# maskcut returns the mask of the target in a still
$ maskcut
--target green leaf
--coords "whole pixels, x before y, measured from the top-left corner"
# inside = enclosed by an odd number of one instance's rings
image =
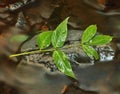
[[[54,48],[58,48],[63,46],[67,36],[67,24],[69,17],[67,18],[62,22],[58,25],[58,26],[54,31],[52,37],[52,44]]]
[[[57,51],[57,50],[53,52],[53,58],[56,65],[58,69],[66,75],[76,79],[76,78],[73,72],[69,61],[68,60],[67,56],[63,53],[65,52],[59,51]]]
[[[53,32],[51,31],[45,31],[47,32],[43,32],[39,34],[37,39],[37,43],[40,49],[44,49],[48,47],[49,45],[50,47],[51,41],[51,37]]]
[[[25,41],[28,37],[27,35],[21,35],[23,34],[19,35],[16,35],[11,37],[10,40],[12,42],[21,42]]]
[[[84,50],[89,57],[94,57],[96,60],[99,59],[99,56],[97,52],[92,46],[86,45],[82,45],[83,50]]]
[[[87,42],[91,39],[93,38],[96,33],[97,29],[96,25],[89,25],[91,26],[87,27],[85,31],[83,32],[82,37],[82,44]]]
[[[112,37],[107,35],[98,35],[96,36],[87,44],[92,45],[104,45],[109,43],[112,39]]]

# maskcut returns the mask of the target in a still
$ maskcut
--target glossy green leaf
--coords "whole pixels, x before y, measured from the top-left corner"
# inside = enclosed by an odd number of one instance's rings
[[[40,49],[44,49],[48,47],[49,45],[50,47],[51,41],[51,37],[53,32],[51,31],[46,31],[48,32],[43,32],[39,34],[37,39],[37,43]]]
[[[92,46],[86,45],[82,45],[83,50],[84,50],[89,57],[94,57],[96,60],[99,59],[99,56],[97,52]]]
[[[69,17],[67,18],[62,22],[58,25],[58,26],[54,31],[52,37],[52,44],[54,48],[62,47],[63,46],[67,36],[67,24]]]
[[[76,79],[76,78],[73,72],[69,61],[68,60],[67,56],[63,53],[65,52],[59,51],[57,51],[57,50],[53,52],[53,58],[56,65],[58,69],[66,75]]]
[[[28,37],[27,35],[21,35],[23,34],[19,35],[15,35],[10,38],[10,41],[13,42],[21,42],[25,41]]]
[[[96,33],[97,29],[96,25],[89,25],[91,26],[87,27],[85,31],[83,32],[82,37],[82,44],[87,42],[91,39],[93,38]]]
[[[104,45],[109,43],[112,39],[112,37],[107,35],[98,35],[94,37],[89,43],[89,45]]]

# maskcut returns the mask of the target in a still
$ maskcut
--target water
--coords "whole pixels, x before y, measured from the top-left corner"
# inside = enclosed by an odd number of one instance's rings
[[[92,91],[97,91],[101,93],[102,94],[110,94],[111,91],[113,94],[117,92],[120,92],[119,87],[120,83],[119,82],[119,64],[113,64],[115,63],[119,63],[120,59],[119,57],[120,47],[119,38],[120,40],[120,21],[119,23],[120,17],[120,12],[119,8],[108,9],[107,11],[103,11],[105,6],[102,6],[98,4],[96,0],[66,0],[62,1],[54,0],[36,0],[36,1],[25,4],[17,9],[13,10],[11,10],[7,7],[8,3],[23,2],[19,0],[12,0],[11,2],[7,2],[7,0],[4,0],[4,2],[0,1],[0,30],[1,28],[0,35],[0,62],[1,66],[4,65],[0,69],[0,80],[5,83],[8,84],[18,90],[19,93],[24,94],[39,94],[40,91],[43,94],[60,94],[64,86],[65,85],[74,84],[74,80],[71,80],[62,74],[61,73],[57,73],[53,74],[49,72],[44,67],[32,65],[22,65],[20,70],[16,70],[15,66],[19,63],[20,59],[21,58],[10,58],[8,57],[9,55],[17,52],[20,48],[21,44],[23,44],[23,42],[11,42],[10,40],[12,36],[22,34],[26,35],[30,37],[34,36],[37,32],[35,31],[46,29],[46,30],[53,29],[64,19],[69,16],[70,16],[69,25],[69,29],[78,30],[84,30],[88,25],[92,24],[96,24],[100,33],[107,34],[111,35],[115,37],[114,42],[116,46],[117,44],[115,57],[114,61],[101,63],[97,64],[97,65],[82,69],[78,67],[76,68],[75,72],[79,79],[80,84],[79,85],[82,89]],[[89,94],[89,93],[90,92],[82,91],[78,88],[79,91],[83,92],[83,94]],[[27,1],[32,1],[30,0],[24,0],[24,2]],[[94,94],[95,93],[90,93],[90,94]],[[11,94],[15,94],[17,93],[13,93]],[[25,24],[20,24],[23,23]],[[68,94],[70,93],[65,93]]]

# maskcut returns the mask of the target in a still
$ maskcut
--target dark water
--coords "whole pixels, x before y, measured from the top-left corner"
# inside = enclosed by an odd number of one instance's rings
[[[62,90],[63,90],[64,86],[69,85],[64,94],[98,94],[97,91],[100,94],[119,94],[120,90],[120,82],[119,78],[120,78],[119,72],[120,68],[119,69],[120,57],[120,20],[120,11],[119,7],[113,8],[108,8],[107,11],[104,11],[104,6],[102,6],[95,0],[22,0],[12,0],[11,2],[7,0],[1,0],[0,3],[0,62],[1,66],[0,73],[1,86],[0,93],[5,94],[18,94],[18,92],[21,94],[61,94]],[[115,48],[116,52],[114,60],[109,62],[99,63],[95,65],[88,67],[82,69],[78,67],[74,68],[76,74],[78,78],[79,85],[74,81],[60,73],[59,72],[54,74],[51,73],[47,70],[40,66],[39,67],[33,64],[31,65],[22,65],[19,71],[16,72],[16,65],[19,65],[20,58],[9,58],[9,55],[17,52],[20,48],[24,41],[19,42],[15,41],[14,42],[10,40],[13,36],[18,35],[25,35],[30,38],[36,34],[41,30],[52,30],[63,20],[70,15],[70,19],[68,25],[69,29],[76,30],[83,30],[91,24],[96,24],[98,28],[98,32],[105,34],[112,35],[114,38],[113,42],[114,42],[116,46]]]

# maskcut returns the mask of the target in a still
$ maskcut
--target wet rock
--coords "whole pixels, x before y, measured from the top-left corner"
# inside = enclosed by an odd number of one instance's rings
[[[39,53],[39,54],[32,54],[32,55],[28,55],[24,57],[24,59],[25,60],[24,63],[26,62],[27,63],[29,64],[30,62],[33,62],[35,65],[37,64],[38,65],[39,64],[39,65],[42,65],[47,68],[50,72],[55,72],[55,71],[58,71],[57,67],[55,65],[51,56],[49,53],[45,53],[44,55],[43,53]],[[27,61],[27,62],[26,61]]]
[[[2,25],[2,27],[6,25],[4,22],[0,21],[0,28]]]
[[[2,13],[8,10],[7,8],[0,8],[0,13]]]
[[[40,24],[43,20],[41,16],[40,15],[36,15],[38,14],[34,12],[35,13],[29,14],[30,13],[25,14],[30,16],[28,16],[28,21],[31,26],[33,26],[37,24]]]
[[[120,83],[120,79],[119,81],[120,76],[118,72],[119,72],[120,68],[120,63],[115,61],[111,61],[113,62],[99,63],[97,63],[93,66],[89,66],[85,68],[81,68],[76,66],[73,68],[76,75],[79,81],[80,82],[79,87],[85,90],[96,91],[100,93],[101,94],[118,94],[120,93],[120,89],[116,89],[119,88]]]
[[[68,36],[66,40],[68,42],[72,44],[72,43],[77,42],[82,38],[80,38],[82,34],[83,33],[79,30],[69,30],[68,32]],[[24,52],[22,51],[35,50],[39,48],[36,46],[37,44],[36,40],[38,35],[33,36],[30,40],[29,40],[25,43],[24,44],[23,46],[22,44],[21,51]],[[74,36],[74,34],[75,34],[75,35]]]
[[[25,5],[29,4],[36,1],[37,0],[22,0]]]
[[[7,8],[0,8],[0,20],[2,23],[6,23],[5,24],[10,26],[11,24],[15,23],[15,17],[16,17],[14,13],[14,16],[11,12],[10,14]],[[4,28],[4,27],[3,26],[3,28]]]
[[[22,7],[23,5],[23,3],[21,2],[17,2],[13,4],[10,4],[8,7],[8,9],[11,11],[13,11],[18,9]]]
[[[3,19],[7,18],[9,15],[10,14],[0,14],[0,18]]]
[[[76,64],[80,66],[81,67],[89,66],[90,65],[94,65],[95,61],[93,58],[89,58],[86,54],[82,49],[80,45],[79,46],[81,38],[80,37],[82,33],[82,31],[73,30],[69,30],[68,32],[68,36],[66,42],[66,43],[63,47],[62,51],[64,51],[67,55],[69,58],[69,59],[73,65],[73,67],[75,63]],[[104,46],[100,46],[95,49],[97,49],[100,56],[99,62],[102,62],[113,61],[115,56],[116,51],[116,47],[113,43],[113,45],[111,45],[112,43],[111,44]],[[51,62],[54,66],[53,61],[51,57],[51,53],[37,53],[39,54],[28,55],[26,61],[30,62],[39,63],[39,65],[42,61],[42,64],[48,64],[45,62]],[[21,50],[19,51],[23,52],[35,50],[38,50],[39,49],[36,42],[37,38],[38,35],[35,36],[26,42],[21,46]],[[69,45],[71,46],[68,50],[67,46]],[[33,57],[32,59],[30,58]],[[52,70],[54,69],[49,69]],[[77,36],[74,36],[75,35]]]
[[[8,20],[6,19],[10,17],[10,14],[8,13],[6,8],[0,8],[0,21],[4,23],[6,22],[4,21]]]
[[[114,48],[115,44],[114,43],[112,44],[108,44],[110,45],[98,47],[100,56],[101,56],[99,61],[96,62],[91,66],[89,62],[90,62],[88,57],[86,55],[81,48],[82,47],[78,47],[74,46],[73,48],[65,49],[64,48],[65,53],[69,56],[72,66],[74,72],[78,79],[78,83],[79,81],[78,87],[79,87],[85,90],[90,91],[94,91],[103,94],[108,94],[111,92],[112,92],[111,94],[115,94],[115,93],[120,91],[118,90],[116,90],[119,86],[120,83],[116,83],[119,82],[120,82],[118,79],[120,77],[118,73],[119,68],[120,64],[113,60],[115,53],[116,49]],[[42,66],[47,69],[47,71],[55,73],[58,72],[55,66],[54,65],[53,61],[51,57],[51,53],[39,53],[35,54],[27,55],[21,60],[23,60],[22,62],[29,64],[37,65],[38,66]],[[36,45],[36,41],[35,41],[37,36],[36,36],[29,40],[21,46],[21,51],[30,51],[34,49],[35,50],[39,48]],[[68,30],[68,34],[69,36],[70,34],[70,39],[68,35],[67,42],[68,41],[70,42],[64,46],[71,44],[75,45],[79,43],[80,37],[79,37],[75,38],[75,36],[73,36],[78,34],[80,36],[82,32],[74,30],[72,31],[71,29],[70,33]],[[103,87],[104,85],[105,90],[107,90],[108,91],[104,91]],[[52,72],[50,71],[51,69],[52,71]],[[103,62],[105,63],[100,63]],[[110,81],[112,80],[113,82]],[[72,35],[73,34],[75,35]],[[32,45],[33,44],[35,45]],[[32,47],[34,48],[31,48]],[[82,63],[84,64],[81,64]],[[115,83],[117,84],[114,84]]]
[[[54,9],[54,7],[51,7],[51,0],[44,1],[40,1],[34,2],[37,0],[22,0],[22,2],[18,2],[11,4],[7,7],[10,11],[14,11],[20,9],[20,8],[28,6],[30,4],[35,3],[32,5],[28,7],[30,8],[26,8],[26,13],[29,17],[35,13],[37,12],[36,16],[35,14],[36,18],[38,15],[39,17],[42,16],[44,18],[48,19],[52,13],[52,12]],[[27,13],[31,13],[31,15],[29,14]],[[32,6],[32,10],[31,8]]]
[[[35,0],[23,0],[23,2],[21,2],[19,1],[12,4],[10,4],[6,7],[11,11],[14,11],[19,9],[31,3],[35,2]]]
[[[119,31],[120,31],[119,29],[120,9],[114,10],[115,11],[105,12],[101,11],[101,9],[97,3],[96,5],[97,0],[77,0],[75,3],[74,0],[66,0],[61,6],[60,8],[56,9],[54,13],[57,13],[52,15],[54,16],[52,17],[57,18],[61,18],[62,20],[69,16],[70,16],[70,18],[69,23],[72,28],[77,29],[84,29],[91,24],[96,24],[98,27],[98,31],[103,33],[106,34],[112,35],[116,37],[116,36],[119,37]],[[87,7],[86,5],[88,5],[83,1],[88,1],[90,3]],[[91,4],[92,2],[92,5],[89,5]],[[92,9],[91,7],[92,6]]]
[[[79,58],[83,58],[84,57],[88,58],[84,52],[81,48],[80,46],[75,46],[81,43],[79,41],[80,39],[81,31],[76,31],[72,30],[74,31],[71,30],[68,34],[68,36],[66,42],[67,42],[69,43],[65,45],[63,51],[70,57],[71,57],[70,61],[71,59],[74,63],[76,61],[74,59],[79,56]],[[27,42],[23,44],[21,48],[21,52],[30,51],[39,49],[36,42],[36,39],[38,35],[35,36],[31,39],[27,41]],[[41,60],[48,62],[50,61],[47,61],[48,59],[44,59],[44,57],[41,57]],[[68,48],[70,49],[66,48],[65,47],[67,46],[70,45],[74,47]],[[75,34],[76,32],[76,35],[79,35],[75,37],[76,36],[72,35],[74,33]],[[51,57],[51,62],[53,62],[52,58]],[[90,59],[87,59],[86,60],[84,59],[86,62],[88,62],[86,61]],[[80,61],[78,62],[82,62],[82,63],[84,62]],[[44,54],[43,56],[45,56]],[[50,56],[49,59],[50,60]],[[76,62],[77,64],[77,61]]]
[[[79,88],[78,86],[74,85],[70,84],[72,85],[67,86],[65,90],[62,94],[74,94],[72,93],[77,94],[99,94],[96,92],[84,90]]]
[[[112,61],[115,59],[115,55],[117,50],[117,45],[113,43],[103,46],[99,47],[96,48],[98,52],[100,57],[99,61],[101,62]]]
[[[83,0],[85,3],[99,10],[104,10],[105,8],[104,3],[105,5],[105,0]]]
[[[0,49],[0,53],[1,51],[0,55],[1,55],[5,56],[3,55],[10,57],[8,56],[12,53],[15,53],[18,49],[19,45],[20,47],[21,42],[12,42],[11,40],[12,36],[19,35],[19,33],[22,31],[20,29],[13,26],[12,28],[12,26],[8,28],[6,28],[6,25],[2,31],[3,32],[0,37],[0,44],[1,42]]]
[[[39,93],[46,94],[61,94],[62,88],[65,86],[63,85],[67,85],[71,83],[71,80],[66,76],[59,72],[50,72],[44,67],[39,65],[35,65],[28,63],[30,64],[21,63],[17,68],[17,69],[13,71],[9,69],[5,68],[4,67],[3,71],[1,67],[0,74],[1,72],[0,79],[1,81],[5,82],[11,86],[15,87],[18,91],[19,94],[41,94]]]
[[[17,27],[26,31],[29,31],[29,28],[31,27],[29,27],[25,17],[23,13],[21,11],[18,15],[18,18],[16,24]]]
[[[75,3],[74,0],[66,0],[66,1],[60,12],[60,14],[59,14],[61,19],[64,19],[69,16],[71,17],[69,21],[70,23],[74,28],[85,29],[88,25],[93,24],[97,24],[99,29],[103,28],[102,29],[101,33],[102,31],[103,33],[103,30],[107,31],[105,26],[106,26],[106,23],[104,27],[101,23],[104,23],[106,19],[106,17],[97,13],[96,12],[95,10],[87,7],[86,6],[84,2],[84,0],[77,0]],[[81,6],[79,5],[80,3],[81,5]],[[60,10],[55,10],[58,11]],[[95,17],[94,19],[92,18]],[[91,16],[88,16],[89,15]]]
[[[53,0],[47,0],[45,1],[38,1],[34,3],[34,4],[29,7],[31,8],[28,8],[25,12],[25,14],[28,18],[29,23],[30,21],[30,25],[32,25],[32,26],[36,24],[39,24],[46,19],[48,19],[51,15],[53,13],[54,7],[51,6],[51,1]]]
[[[19,0],[1,0],[0,3],[4,3],[2,4],[7,5],[14,3],[18,1],[21,1]]]

